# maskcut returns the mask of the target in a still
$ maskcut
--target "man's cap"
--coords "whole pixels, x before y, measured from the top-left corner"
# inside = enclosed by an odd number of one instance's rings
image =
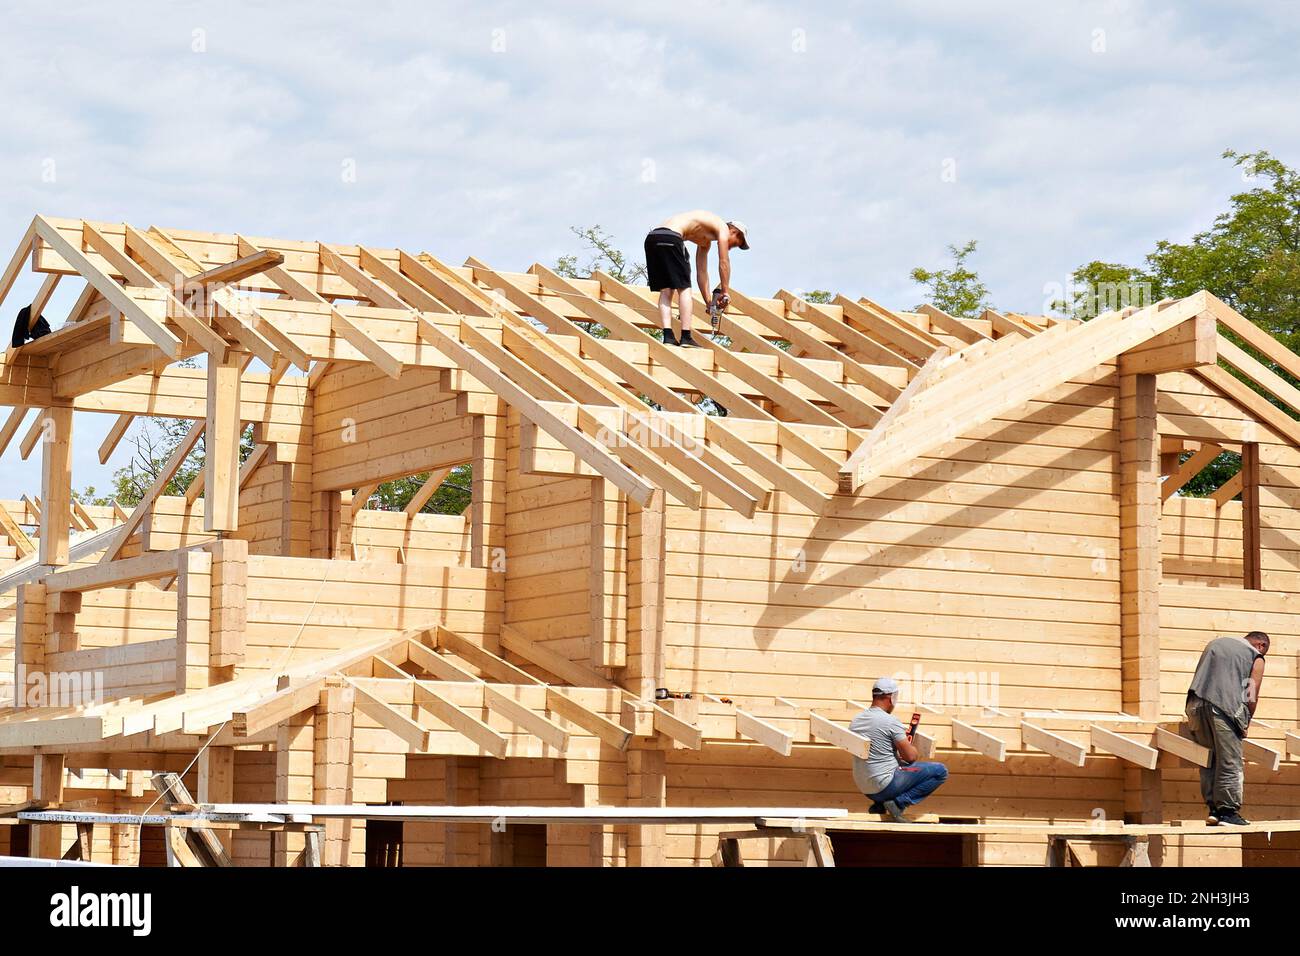
[[[727,221],[727,225],[737,230],[741,236],[740,248],[747,251],[750,247],[747,238],[747,227],[743,222],[735,220]]]
[[[892,695],[898,693],[899,689],[899,684],[894,678],[888,677],[881,677],[875,681],[872,690],[873,696],[879,696]]]

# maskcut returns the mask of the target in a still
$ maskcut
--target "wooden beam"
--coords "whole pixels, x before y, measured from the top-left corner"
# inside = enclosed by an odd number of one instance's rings
[[[228,532],[238,530],[238,477],[242,431],[240,416],[240,380],[243,357],[233,352],[233,359],[218,360],[216,356],[210,357],[207,370],[207,392],[204,467],[204,490],[203,528],[209,532]]]
[[[356,691],[356,707],[407,744],[415,752],[427,752],[430,748],[430,732],[410,718],[402,714],[384,701],[372,694],[356,680],[345,676],[343,680]]]
[[[688,749],[699,750],[703,744],[703,736],[701,728],[685,720],[658,704],[653,704],[652,708],[653,716],[653,726],[656,732],[661,733]]]
[[[1202,444],[1194,454],[1179,465],[1178,469],[1161,483],[1160,490],[1161,501],[1166,501],[1182,488],[1223,452],[1223,448],[1216,444],[1207,442]]]
[[[11,409],[3,425],[0,429],[0,456],[6,450],[30,409],[30,407],[18,404]]]
[[[737,730],[739,734],[754,740],[781,755],[788,757],[792,753],[793,735],[771,723],[737,708],[736,713]]]
[[[1066,738],[1050,732],[1030,722],[1022,721],[1020,726],[1023,744],[1038,749],[1075,766],[1084,767],[1087,752],[1087,748]]]
[[[1274,773],[1279,772],[1282,755],[1279,750],[1266,746],[1248,738],[1243,738],[1242,742],[1243,758],[1248,762],[1255,763],[1265,767],[1269,772]]]
[[[108,460],[124,436],[136,417],[131,414],[119,414],[98,450],[98,456],[100,464],[106,464]]]
[[[937,328],[941,331],[956,338],[963,343],[973,344],[990,338],[961,320],[929,304],[923,304],[916,310],[930,319],[932,328]]]
[[[232,290],[212,281],[202,282],[194,281],[202,274],[200,266],[179,248],[167,233],[154,226],[147,235],[127,225],[125,229],[125,246],[143,260],[188,302],[190,297],[197,294],[204,310],[243,347],[269,366],[277,359],[280,346],[293,354],[300,354],[295,345],[271,326],[257,309],[253,300],[238,296]],[[172,302],[203,327],[207,328],[207,320],[173,297]],[[222,312],[212,309],[212,304],[221,306]]]
[[[470,740],[495,757],[504,758],[507,744],[506,738],[469,712],[440,693],[427,682],[413,679],[415,686],[415,705],[428,711],[455,731]]]
[[[1161,727],[1155,727],[1152,736],[1152,744],[1156,749],[1171,753],[1199,767],[1208,767],[1210,763],[1210,751],[1205,747],[1185,737]]]
[[[70,406],[52,406],[45,411],[45,418],[50,424],[46,430],[42,448],[42,506],[39,537],[39,564],[51,566],[63,566],[69,563],[69,539],[72,520],[72,474],[71,465],[73,412]]]
[[[268,695],[253,703],[233,711],[230,719],[233,733],[236,737],[253,737],[299,713],[312,708],[318,704],[321,692],[325,685],[324,677],[303,683],[291,685]]]
[[[164,315],[205,351],[219,359],[223,359],[228,346],[224,339],[175,297],[172,292],[131,258],[128,253],[117,248],[110,239],[88,222],[83,222],[83,240],[111,266],[124,275],[128,286],[154,291],[164,308]],[[160,326],[156,322],[152,328],[127,309],[122,309],[123,314],[134,321],[149,338],[161,348],[164,341],[157,333]],[[127,299],[134,305],[136,301],[126,292]],[[143,313],[142,309],[137,306],[134,313]],[[167,353],[173,359],[181,357]],[[111,298],[100,289],[106,298]]]
[[[776,297],[785,303],[787,316],[814,326],[843,346],[846,352],[861,361],[871,364],[899,367],[907,370],[909,377],[919,369],[919,365],[900,351],[864,334],[841,319],[836,319],[822,310],[836,309],[843,316],[843,309],[839,306],[823,306],[805,301],[786,289],[776,292]]]
[[[132,534],[138,529],[142,521],[152,508],[154,501],[172,479],[183,462],[193,450],[206,425],[206,421],[199,421],[194,423],[178,445],[138,504],[119,528],[112,542],[105,550],[100,560],[103,564],[113,561]]]
[[[827,742],[858,757],[865,759],[870,755],[870,740],[828,720],[815,712],[809,711],[810,732],[813,737]]]
[[[553,713],[573,723],[599,738],[607,744],[619,750],[625,750],[632,735],[630,731],[604,716],[582,705],[573,698],[567,695],[563,689],[553,686],[548,686],[546,691],[547,707]]]
[[[573,661],[529,639],[512,626],[503,624],[501,628],[500,644],[503,649],[519,656],[572,685],[580,687],[600,687],[609,689],[616,688],[614,684],[593,670]]]
[[[951,722],[952,739],[954,743],[971,748],[999,762],[1005,762],[1007,746],[1005,741],[989,733],[953,718]]]
[[[439,487],[445,482],[455,466],[448,467],[431,471],[428,477],[406,505],[404,511],[408,518],[418,515]]]
[[[1244,477],[1240,471],[1208,496],[1220,508],[1243,492],[1244,485]]]
[[[1133,373],[1156,374],[1193,369],[1202,366],[1213,365],[1218,361],[1219,341],[1215,319],[1211,312],[1206,311],[1154,337],[1123,355],[1124,370]],[[1223,340],[1230,348],[1232,343]]]
[[[914,327],[894,317],[874,304],[853,301],[842,295],[837,295],[832,303],[841,307],[844,321],[893,348],[899,349],[915,362],[922,363],[943,343]]]
[[[1152,747],[1134,741],[1127,737],[1093,724],[1089,728],[1091,746],[1095,750],[1110,754],[1147,770],[1154,770],[1158,763],[1159,751]]]
[[[274,250],[259,250],[251,254],[188,276],[185,282],[185,292],[189,292],[215,284],[234,284],[275,267],[281,266],[284,262],[284,255]]]
[[[0,530],[8,537],[15,548],[20,559],[32,553],[37,549],[30,538],[22,529],[5,506],[0,503]]]
[[[425,336],[436,348],[517,409],[522,416],[542,428],[601,475],[640,504],[646,504],[655,488],[617,460],[592,439],[558,417],[521,387],[480,356],[430,322],[424,322],[421,327]]]
[[[893,424],[905,414],[914,399],[939,372],[950,353],[947,347],[939,346],[928,358],[925,363],[866,437],[853,449],[839,472],[838,482],[840,493],[853,494],[864,483],[871,451],[888,433]]]
[[[518,684],[539,684],[543,682],[481,646],[448,629],[440,627],[436,629],[438,645],[477,668],[483,673],[503,683]]]

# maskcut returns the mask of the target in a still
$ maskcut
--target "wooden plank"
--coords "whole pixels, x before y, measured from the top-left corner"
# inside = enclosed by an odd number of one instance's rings
[[[507,742],[506,737],[440,693],[427,682],[413,679],[415,684],[415,704],[428,711],[450,727],[494,756],[504,758]]]
[[[982,730],[954,718],[951,722],[952,739],[954,743],[971,748],[999,762],[1005,762],[1007,746],[1004,740]]]
[[[601,714],[597,713],[582,705],[566,694],[562,688],[548,685],[546,693],[547,706],[553,713],[575,724],[599,738],[605,743],[619,750],[625,750],[632,735],[630,731]]]
[[[400,713],[381,699],[371,694],[363,685],[353,678],[343,677],[344,681],[356,691],[356,707],[407,744],[415,752],[427,752],[430,748],[430,732],[410,718]]]
[[[114,422],[104,440],[100,445],[98,451],[98,456],[100,464],[106,464],[108,460],[134,421],[136,416],[129,414],[119,414]]]
[[[29,406],[21,405],[16,405],[10,411],[3,425],[0,429],[0,456],[6,450],[27,414],[31,410]]]
[[[1154,770],[1158,763],[1159,751],[1152,747],[1139,743],[1119,734],[1094,724],[1089,727],[1091,747],[1095,750],[1110,754],[1128,762],[1148,770]]]
[[[61,405],[48,408],[44,414],[45,421],[49,422],[42,445],[42,505],[38,548],[40,565],[61,566],[69,564],[70,527],[72,523],[72,434],[73,413],[71,406]]]
[[[793,744],[793,735],[768,722],[745,711],[736,709],[737,732],[756,741],[783,756],[790,756]]]
[[[1158,726],[1153,732],[1152,744],[1159,750],[1171,753],[1199,767],[1207,767],[1210,763],[1210,751],[1194,741]]]
[[[404,512],[409,518],[419,514],[432,496],[447,479],[455,466],[451,466],[433,471],[406,505]]]
[[[1283,753],[1277,749],[1266,746],[1248,738],[1243,738],[1242,742],[1243,758],[1248,762],[1258,764],[1266,768],[1269,772],[1274,773],[1279,771]]]
[[[9,539],[14,546],[20,559],[36,551],[36,546],[22,529],[9,511],[4,505],[0,503],[0,529]]]
[[[100,560],[105,564],[115,560],[128,539],[139,527],[145,516],[151,511],[154,501],[167,485],[183,462],[193,450],[206,425],[206,421],[197,421],[191,426],[140,501],[116,532],[112,542],[105,550]]]
[[[42,240],[93,286],[109,303],[141,329],[168,359],[176,360],[181,357],[181,342],[170,330],[143,309],[139,303],[120,285],[95,265],[77,248],[64,237],[57,228],[39,215],[35,221],[35,227]]]
[[[1087,748],[1066,738],[1048,731],[1027,721],[1022,721],[1020,727],[1023,744],[1038,749],[1075,766],[1084,767],[1087,752]]]
[[[939,372],[950,353],[946,346],[940,346],[932,354],[867,436],[852,451],[837,476],[840,493],[850,494],[863,484],[870,454],[874,446],[881,442],[891,426],[905,414],[914,399]]]
[[[578,686],[612,688],[616,685],[584,665],[574,662],[531,640],[514,627],[502,624],[501,629],[500,644],[503,649],[527,660],[571,685]]]
[[[233,357],[223,361],[214,356],[208,361],[205,442],[203,528],[209,532],[230,532],[238,529],[238,477],[242,430],[240,415],[240,380],[242,369],[242,356],[233,352]]]
[[[865,759],[869,756],[870,748],[869,740],[823,717],[815,712],[809,711],[810,731],[813,737],[827,742],[858,757]]]
[[[127,286],[153,290],[164,305],[166,318],[172,322],[205,351],[219,359],[224,358],[227,347],[225,340],[174,296],[170,290],[132,259],[127,252],[120,250],[101,232],[89,222],[83,222],[83,241],[126,278]],[[148,328],[141,326],[141,330],[156,344],[159,340]],[[128,318],[132,318],[131,313],[124,311]]]
[[[1178,470],[1163,480],[1160,487],[1161,500],[1166,501],[1182,488],[1223,452],[1223,448],[1216,444],[1207,442],[1202,444],[1194,454],[1179,465]]]
[[[541,684],[541,681],[479,645],[448,629],[439,627],[437,631],[439,645],[477,668],[484,673],[503,683],[532,684]]]
[[[927,316],[930,320],[932,328],[937,328],[941,331],[958,339],[967,344],[972,344],[989,339],[983,333],[969,326],[961,320],[930,304],[923,304],[917,311]]]

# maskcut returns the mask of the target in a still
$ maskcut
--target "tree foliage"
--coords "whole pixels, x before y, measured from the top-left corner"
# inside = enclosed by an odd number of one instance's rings
[[[953,261],[951,267],[932,270],[921,267],[914,268],[910,275],[913,280],[928,288],[929,302],[942,311],[959,318],[977,318],[988,306],[988,290],[975,271],[967,265],[967,259],[973,255],[977,247],[977,240],[971,240],[961,246],[951,245],[948,248]]]

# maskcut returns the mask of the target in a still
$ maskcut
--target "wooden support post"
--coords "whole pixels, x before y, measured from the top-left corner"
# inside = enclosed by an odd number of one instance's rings
[[[650,806],[661,807],[666,805],[666,753],[662,750],[632,749],[627,752],[628,770],[628,806]],[[663,866],[665,862],[666,827],[645,825],[628,828],[628,866]]]
[[[1160,665],[1159,626],[1161,559],[1159,438],[1157,430],[1157,382],[1155,374],[1124,374],[1124,361],[1121,357],[1119,412],[1120,440],[1120,545],[1122,698],[1124,710],[1149,721],[1158,718]]]
[[[276,739],[275,803],[309,803],[313,800],[314,786],[313,764],[315,744],[315,727],[316,714],[314,708],[289,718],[279,725]],[[304,848],[304,839],[301,833],[276,833],[273,865],[282,867],[290,865]]]
[[[248,543],[241,539],[227,538],[212,545],[212,587],[210,617],[210,666],[215,669],[235,668],[245,660],[246,599]],[[233,677],[235,671],[231,670],[222,677]]]
[[[1263,588],[1262,577],[1260,507],[1260,456],[1258,443],[1250,442],[1242,444],[1241,497],[1242,509],[1243,588],[1257,590]]]
[[[314,804],[348,804],[352,800],[353,718],[356,691],[339,680],[332,680],[321,690],[314,731]],[[326,820],[321,865],[326,866],[347,866],[350,850],[351,822],[343,819]]]
[[[219,676],[212,673],[211,631],[212,553],[203,550],[181,551],[178,555],[177,580],[177,693],[209,687]]]
[[[63,566],[69,563],[69,538],[72,521],[71,452],[72,406],[52,406],[43,412],[42,477],[42,507],[40,520],[39,563],[51,566]]]
[[[452,805],[473,805],[479,802],[479,759],[471,757],[447,757],[445,761],[445,803]],[[479,866],[481,854],[487,847],[480,842],[487,835],[482,832],[485,828],[475,825],[449,823],[444,826],[445,866]]]
[[[664,686],[663,605],[665,529],[665,494],[660,488],[645,507],[630,506],[628,533],[628,583],[627,664],[623,684],[643,699],[652,700],[657,687]]]
[[[600,479],[593,479],[590,484],[591,517],[589,547],[589,661],[595,667],[625,667],[627,649],[626,632],[627,594],[626,590],[627,526],[628,498],[610,484]]]
[[[209,746],[199,754],[197,767],[198,781],[198,803],[234,803],[234,747]],[[233,831],[226,829],[217,829],[214,833],[224,852],[229,856],[233,843]]]
[[[240,380],[244,354],[231,351],[223,362],[210,355],[207,372],[207,406],[204,470],[204,530],[209,532],[238,530],[238,481],[241,425],[240,416]]]
[[[33,771],[32,799],[56,808],[62,803],[65,772],[65,755],[39,753],[34,756]],[[59,824],[35,824],[31,826],[30,857],[42,859],[58,859],[63,855],[61,842],[63,827]]]

